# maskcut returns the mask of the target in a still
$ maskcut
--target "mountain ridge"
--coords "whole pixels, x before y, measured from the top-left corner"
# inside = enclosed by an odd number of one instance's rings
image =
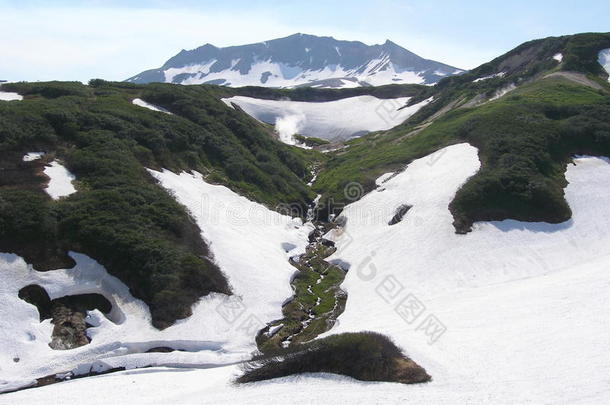
[[[215,84],[236,87],[251,85],[270,87],[292,87],[307,86],[340,88],[347,87],[374,86],[396,83],[409,84],[433,84],[444,77],[465,72],[458,68],[421,57],[389,40],[383,44],[367,45],[359,41],[349,41],[298,33],[287,37],[249,44],[219,48],[209,43],[191,50],[183,50],[168,60],[159,68],[145,71],[126,80],[133,83],[166,82],[181,84]]]

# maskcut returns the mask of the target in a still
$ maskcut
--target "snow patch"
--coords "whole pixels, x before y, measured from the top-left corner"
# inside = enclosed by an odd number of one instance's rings
[[[27,162],[29,162],[41,159],[45,154],[44,152],[30,152],[23,156],[22,161]]]
[[[478,78],[472,81],[475,83],[487,80],[494,78],[503,77],[506,75],[506,72],[501,72],[494,74]]]
[[[254,339],[257,331],[263,328],[265,323],[282,318],[282,303],[293,294],[290,285],[290,280],[295,268],[288,262],[290,257],[304,253],[308,242],[308,235],[314,227],[310,224],[303,224],[300,219],[282,215],[235,193],[226,187],[207,183],[199,173],[188,174],[184,172],[179,174],[166,170],[160,171],[148,170],[181,203],[188,208],[202,231],[203,238],[208,241],[215,260],[228,279],[235,295],[236,303],[244,309],[244,315],[236,324],[212,325],[218,337],[232,341],[231,345],[239,348],[244,352],[250,352],[256,348]],[[248,318],[256,325],[248,330],[237,330],[238,323],[244,322]],[[286,246],[292,247],[286,252]]]
[[[172,113],[167,110],[163,108],[149,103],[139,98],[136,98],[132,100],[133,104],[150,110],[164,113],[172,115]]]
[[[600,63],[607,73],[610,75],[610,48],[600,51],[598,58],[599,63]],[[610,80],[610,76],[608,80],[609,82]]]
[[[54,160],[49,165],[44,168],[44,174],[50,178],[47,188],[45,190],[54,200],[71,195],[77,191],[72,184],[76,177],[68,171],[65,167],[56,160]]]
[[[387,130],[403,122],[433,100],[429,99],[405,108],[410,98],[381,99],[371,96],[360,96],[325,102],[301,102],[286,100],[266,100],[240,96],[223,99],[226,104],[234,103],[238,105],[247,113],[260,121],[275,124],[283,142],[293,142],[292,136],[296,133],[309,137],[316,137],[328,140],[342,140],[361,135],[370,131]]]
[[[23,96],[19,95],[18,93],[12,92],[8,92],[0,91],[0,101],[19,101],[23,100]]]

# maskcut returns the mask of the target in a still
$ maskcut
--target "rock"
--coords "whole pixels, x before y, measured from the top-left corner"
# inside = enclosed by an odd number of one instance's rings
[[[406,214],[412,207],[411,205],[405,204],[401,204],[397,209],[393,218],[389,221],[388,225],[394,225],[400,222]]]

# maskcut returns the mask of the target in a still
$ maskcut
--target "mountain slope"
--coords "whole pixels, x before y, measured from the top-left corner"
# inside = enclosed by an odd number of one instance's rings
[[[0,392],[25,386],[35,378],[60,372],[77,374],[153,365],[218,368],[178,373],[159,368],[43,388],[41,392],[75,395],[69,387],[108,393],[92,400],[126,403],[134,399],[124,394],[136,379],[143,381],[146,400],[161,402],[170,395],[186,402],[217,399],[223,401],[259,394],[259,401],[310,403],[313,397],[361,402],[415,400],[423,403],[488,402],[607,402],[606,310],[603,292],[608,289],[609,159],[574,154],[610,156],[610,87],[607,62],[610,34],[586,34],[531,41],[468,73],[441,80],[436,86],[396,85],[383,88],[333,89],[280,89],[93,82],[87,87],[79,83],[22,83],[1,85],[13,101],[0,101],[0,253],[0,258],[2,330]],[[346,270],[344,286],[347,293],[345,310],[327,334],[370,330],[390,336],[413,359],[432,372],[433,382],[424,386],[367,385],[325,374],[282,379],[237,389],[229,384],[238,367],[221,367],[244,359],[256,346],[257,333],[276,334],[283,306],[290,301],[291,263],[312,238],[335,252],[327,261]],[[403,124],[337,145],[326,154],[280,144],[269,127],[222,102],[222,97],[266,95],[266,100],[287,97],[309,102],[378,94],[409,97],[409,107],[431,100]],[[23,290],[35,282],[49,288],[49,302],[67,293],[105,292],[120,311],[104,316],[99,308],[81,310],[81,321],[93,342],[77,350],[53,351],[47,345],[54,328],[24,297]],[[64,181],[75,187],[57,194],[48,191],[45,165],[65,164]],[[315,226],[268,209],[286,210],[303,217],[313,199],[318,206],[317,232],[307,235]],[[296,311],[295,322],[310,325],[319,319],[312,312]],[[306,282],[307,298],[319,307],[313,279]],[[43,395],[34,391],[9,394],[18,402]],[[67,269],[66,259],[78,262],[74,269]],[[160,380],[176,389],[169,393]]]
[[[423,156],[449,144],[467,141],[478,148],[483,168],[464,185],[451,205],[457,232],[467,232],[475,221],[511,218],[528,221],[564,222],[572,216],[563,196],[565,166],[574,154],[588,154],[610,156],[610,86],[607,81],[608,75],[599,62],[601,52],[610,47],[610,34],[583,34],[532,41],[466,74],[445,79],[428,92],[412,99],[412,104],[432,95],[435,99],[404,123],[386,132],[370,134],[346,144],[347,148],[331,158],[313,186],[322,195],[326,214],[332,213],[334,204],[339,210],[347,201],[342,189],[352,182],[360,182],[366,191],[374,188],[377,176],[389,171],[399,171],[413,159]],[[562,52],[563,63],[553,57]]]
[[[460,69],[420,57],[390,41],[380,45],[368,46],[360,42],[340,41],[330,37],[319,37],[301,34],[296,34],[288,37],[254,44],[221,48],[208,44],[190,51],[184,50],[167,61],[161,68],[148,70],[132,77],[126,81],[136,83],[163,82],[183,84],[215,84],[235,87],[248,86],[287,87],[307,86],[326,87],[346,87],[375,86],[397,83],[432,84],[446,76],[462,73]]]
[[[18,253],[40,270],[71,267],[74,263],[67,255],[68,250],[83,253],[96,260],[130,287],[133,295],[150,305],[154,325],[163,328],[191,314],[191,306],[209,292],[230,293],[229,285],[211,256],[198,228],[185,208],[158,186],[145,168],[167,168],[175,170],[199,170],[210,181],[224,184],[274,209],[281,205],[293,205],[305,210],[314,195],[304,183],[311,176],[305,151],[294,151],[274,139],[265,128],[241,112],[229,108],[203,88],[154,84],[142,86],[94,81],[90,86],[74,83],[15,83],[2,86],[25,96],[23,101],[0,102],[0,142],[2,175],[0,181],[0,251]],[[44,191],[49,179],[41,172],[45,165],[60,159],[76,178],[77,192],[59,200],[52,200]],[[172,114],[147,109],[131,103],[139,97],[162,106]],[[40,160],[24,161],[24,154],[40,151],[46,152]]]

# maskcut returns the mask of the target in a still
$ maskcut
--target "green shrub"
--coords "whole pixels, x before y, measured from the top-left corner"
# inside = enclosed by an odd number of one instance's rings
[[[404,355],[400,349],[386,336],[371,332],[347,333],[331,336],[287,349],[280,350],[274,353],[255,356],[252,361],[243,367],[244,374],[237,379],[237,383],[246,383],[288,376],[295,374],[321,372],[339,374],[365,381],[378,381],[397,382],[406,384],[428,382],[431,378],[426,371]]]

